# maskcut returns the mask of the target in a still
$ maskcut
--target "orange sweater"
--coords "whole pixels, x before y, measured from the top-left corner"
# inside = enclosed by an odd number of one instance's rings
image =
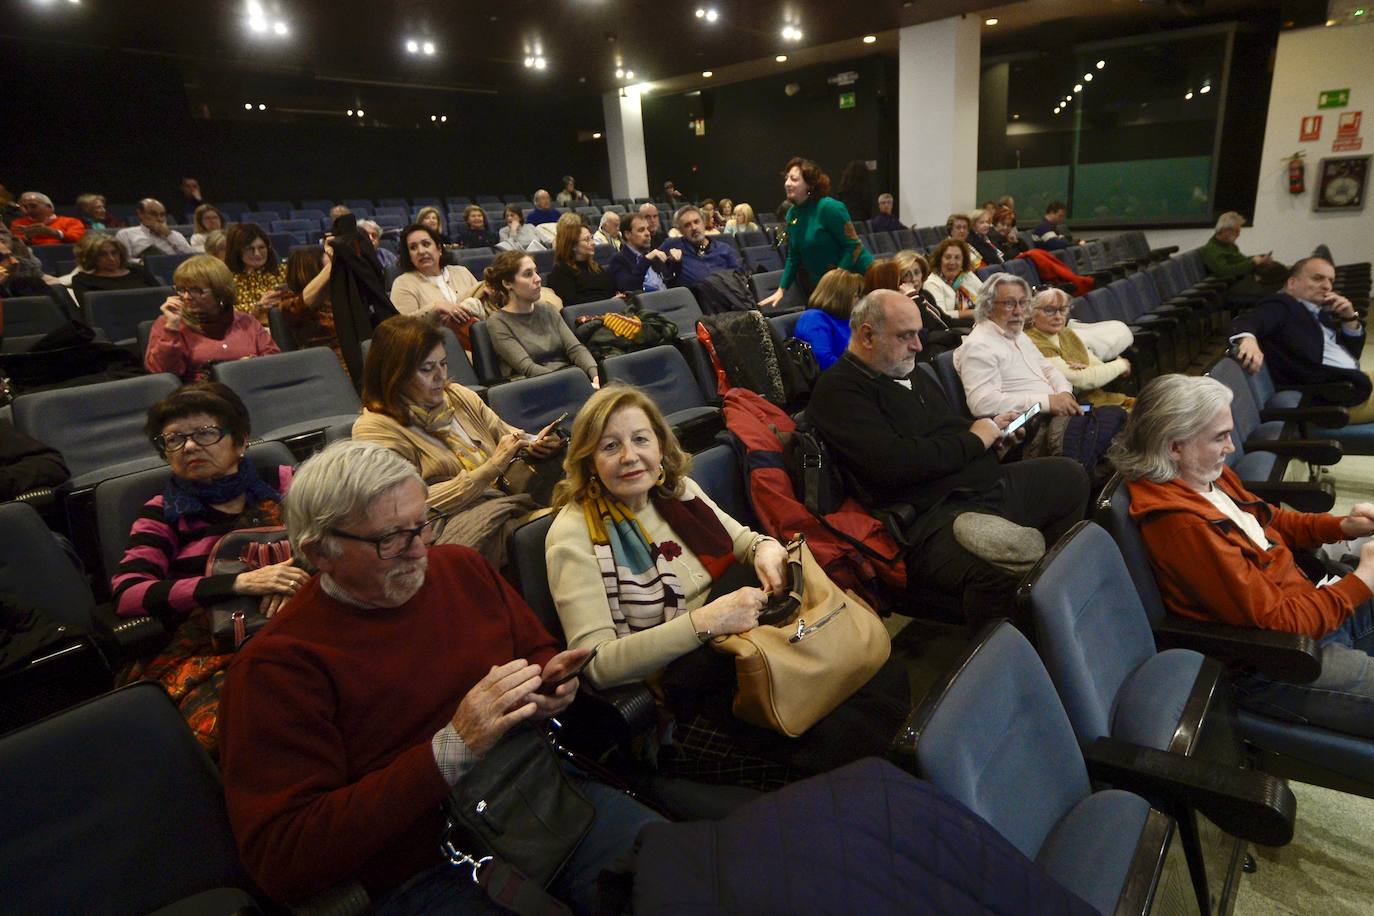
[[[43,225],[64,233],[61,238],[50,236],[38,236],[27,243],[31,246],[75,243],[83,237],[86,231],[86,225],[76,218],[55,215],[44,223],[27,217],[20,217],[12,221],[10,225],[15,234],[24,239],[24,234],[18,230],[28,226]]]
[[[1227,467],[1216,484],[1244,510],[1258,519],[1272,545],[1263,552],[1240,528],[1197,492],[1178,480],[1163,484],[1142,480],[1130,482],[1131,516],[1139,524],[1166,606],[1172,613],[1191,618],[1321,637],[1342,624],[1356,606],[1372,597],[1369,588],[1352,573],[1324,588],[1316,588],[1296,564],[1290,548],[1312,548],[1345,538],[1340,526],[1343,517],[1295,512],[1271,506],[1244,488],[1238,477]]]

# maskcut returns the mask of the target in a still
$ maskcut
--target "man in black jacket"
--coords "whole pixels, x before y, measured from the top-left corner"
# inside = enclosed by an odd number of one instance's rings
[[[1355,393],[1341,404],[1350,408],[1350,424],[1374,422],[1374,406],[1371,402],[1374,384],[1358,363],[1366,340],[1364,327],[1350,300],[1332,291],[1336,272],[1331,262],[1316,256],[1295,262],[1283,291],[1262,299],[1254,309],[1237,317],[1232,324],[1232,340],[1236,345],[1238,362],[1253,374],[1267,363],[1276,385],[1348,382]]]
[[[1000,555],[1024,565],[1035,556],[1016,555],[1026,548],[1025,528],[1039,530],[1048,547],[1085,514],[1090,484],[1080,464],[1065,458],[1030,459],[1002,466],[998,454],[1006,440],[1003,431],[1017,415],[1015,411],[968,421],[951,409],[935,379],[915,368],[921,322],[918,306],[899,292],[878,289],[856,304],[851,315],[851,338],[845,354],[817,381],[806,413],[875,505],[908,503],[919,517],[907,535],[912,546],[906,557],[908,582],[961,596],[966,619],[973,624],[997,616],[1015,617],[1014,594],[1019,578],[1009,564],[988,562]],[[990,515],[1015,524],[1007,525],[976,516]]]

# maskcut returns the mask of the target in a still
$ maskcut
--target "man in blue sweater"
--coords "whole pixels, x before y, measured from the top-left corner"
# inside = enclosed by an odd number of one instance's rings
[[[659,248],[673,259],[680,261],[675,277],[667,282],[669,286],[694,287],[709,274],[726,270],[743,271],[735,246],[707,234],[704,219],[700,211],[695,206],[686,206],[678,210],[676,217],[676,227],[682,236],[668,240]]]

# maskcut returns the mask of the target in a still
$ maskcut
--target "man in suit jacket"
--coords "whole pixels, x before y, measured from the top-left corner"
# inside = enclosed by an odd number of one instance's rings
[[[627,217],[628,222],[623,232],[623,243],[608,265],[617,292],[657,291],[666,288],[669,280],[674,280],[682,257],[680,253],[675,257],[652,246],[649,220],[640,212]]]
[[[1354,424],[1374,421],[1374,404],[1370,404],[1374,383],[1358,362],[1366,340],[1365,330],[1351,302],[1333,291],[1335,268],[1328,260],[1311,256],[1294,263],[1283,292],[1262,299],[1255,309],[1236,318],[1232,325],[1232,340],[1237,346],[1237,360],[1252,374],[1267,362],[1275,382],[1281,385],[1344,382],[1353,385],[1355,394],[1342,405],[1350,408],[1350,422]]]

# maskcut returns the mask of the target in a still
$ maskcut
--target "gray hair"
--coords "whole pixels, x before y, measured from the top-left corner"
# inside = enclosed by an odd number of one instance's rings
[[[904,295],[896,290],[886,289],[876,289],[863,296],[853,307],[850,314],[849,323],[851,331],[851,340],[857,339],[858,330],[866,323],[875,331],[881,331],[885,327],[886,317],[884,301],[890,294],[906,299]]]
[[[369,218],[356,220],[356,226],[360,229],[364,229],[370,231],[375,231],[379,237],[382,233],[382,228],[379,223]]]
[[[26,197],[32,197],[37,199],[42,203],[50,207],[54,206],[52,199],[42,192],[32,191],[28,191],[21,194],[20,198],[21,202]]]
[[[599,222],[598,227],[604,229],[608,219],[611,217],[615,217],[619,223],[620,215],[614,211],[604,211]]]
[[[682,219],[690,212],[695,212],[700,214],[700,208],[693,204],[686,204],[675,211],[673,218],[673,225],[680,229]]]
[[[891,193],[884,192],[878,195],[877,199],[878,203],[891,202],[895,199]]]
[[[1032,300],[1031,307],[1032,311],[1062,305],[1068,306],[1070,298],[1065,290],[1055,287],[1047,287],[1035,294]]]
[[[993,274],[986,279],[977,297],[975,307],[975,315],[976,321],[981,322],[990,319],[996,307],[995,300],[1000,287],[1009,284],[1019,285],[1028,299],[1032,293],[1028,282],[1022,277],[1006,272],[999,272]]]
[[[289,490],[284,499],[285,519],[294,555],[305,557],[304,547],[318,544],[321,551],[330,556],[338,554],[338,547],[329,534],[330,529],[366,514],[373,502],[384,493],[412,479],[423,483],[414,466],[386,447],[362,440],[344,440],[331,445],[302,464],[295,473]]]
[[[1243,227],[1246,221],[1244,216],[1235,211],[1228,211],[1221,214],[1218,219],[1215,228],[1216,232],[1233,229],[1239,229]]]
[[[1116,439],[1108,453],[1108,459],[1127,480],[1143,479],[1158,483],[1166,483],[1180,476],[1177,463],[1168,452],[1173,443],[1193,439],[1205,429],[1219,409],[1230,406],[1233,396],[1231,390],[1211,377],[1168,374],[1156,378],[1145,385],[1136,399],[1126,426]]]

